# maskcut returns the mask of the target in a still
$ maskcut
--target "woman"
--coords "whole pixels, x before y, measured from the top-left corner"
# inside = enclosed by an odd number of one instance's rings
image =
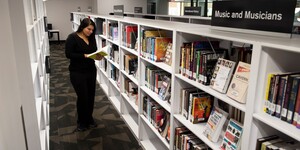
[[[97,46],[95,38],[95,24],[90,18],[86,18],[81,21],[80,25],[77,31],[69,35],[66,41],[65,50],[65,54],[68,59],[70,59],[69,71],[70,73],[70,80],[77,95],[77,116],[78,114],[77,123],[77,131],[83,131],[87,129],[92,127],[96,127],[97,125],[94,120],[92,115],[93,113],[95,93],[96,83],[96,69],[95,65],[94,60],[87,57],[87,54],[93,53],[97,50]],[[96,60],[101,60],[102,56],[97,54]]]

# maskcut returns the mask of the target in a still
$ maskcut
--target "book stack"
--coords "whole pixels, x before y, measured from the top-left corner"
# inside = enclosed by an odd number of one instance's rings
[[[156,67],[150,66],[146,66],[145,73],[145,86],[149,88],[151,90],[158,94],[161,99],[165,101],[169,101],[170,100],[171,80],[170,74]]]
[[[137,26],[135,25],[125,25],[121,24],[121,28],[122,32],[121,41],[122,45],[126,47],[131,49],[135,49],[135,45],[137,40]]]
[[[150,30],[142,29],[142,49],[141,53],[142,57],[146,58],[153,61],[159,62],[163,62],[165,59],[165,55],[167,51],[167,46],[168,48],[169,43],[172,43],[172,38],[168,37],[166,37],[166,31],[162,30]]]
[[[210,115],[212,109],[213,103],[213,97],[207,93],[206,93],[195,88],[185,88],[181,90],[181,96],[180,98],[181,102],[180,111],[181,113],[186,119],[195,124],[195,123],[206,122],[208,119]]]
[[[279,118],[283,121],[292,124],[298,128],[300,128],[300,119],[299,115],[300,107],[300,73],[298,72],[294,72],[292,73],[270,73],[267,80],[264,110],[266,113]]]
[[[168,134],[168,132],[170,125],[170,114],[157,103],[148,96],[143,96],[143,115],[147,118],[150,123],[151,124],[155,127],[162,137],[166,139]]]
[[[270,136],[265,136],[257,139],[256,146],[256,150],[295,150],[299,148],[300,147],[300,143],[299,141],[295,141],[290,139],[285,139],[278,137],[280,136],[274,135],[268,135]]]
[[[136,73],[138,66],[138,59],[136,55],[129,54],[125,54],[127,55],[124,55],[124,67],[125,73],[126,71],[129,75],[133,74],[137,74]]]
[[[174,149],[179,150],[205,150],[210,149],[207,145],[196,136],[189,131],[186,127],[182,126],[183,127],[176,127],[175,130],[174,148]]]
[[[191,42],[183,43],[181,47],[180,54],[180,68],[179,73],[180,71],[181,75],[190,79],[196,81],[205,85],[209,85],[212,75],[212,73],[218,58],[224,58],[227,52],[227,50],[219,48],[219,42],[217,41],[210,41],[212,42],[204,41],[193,41],[195,42]]]

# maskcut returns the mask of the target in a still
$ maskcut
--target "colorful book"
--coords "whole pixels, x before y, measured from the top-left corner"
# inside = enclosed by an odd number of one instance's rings
[[[231,119],[230,119],[221,144],[220,149],[223,150],[238,150],[240,148],[240,144],[241,140],[240,141],[243,131],[243,125],[236,121],[237,120]]]

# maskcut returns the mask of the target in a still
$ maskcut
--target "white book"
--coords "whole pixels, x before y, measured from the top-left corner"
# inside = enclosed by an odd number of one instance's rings
[[[249,79],[250,73],[250,69],[251,65],[247,63],[241,62],[239,62],[229,87],[228,86],[227,96],[241,103],[246,103],[246,99]]]
[[[228,113],[219,108],[215,106],[212,112],[211,113],[209,118],[206,124],[203,134],[211,141],[216,143],[216,141],[217,143],[221,134],[222,129],[227,119],[228,115]]]
[[[232,61],[221,58],[219,58],[217,63],[215,67],[215,68],[211,81],[211,87],[216,90],[222,93],[226,93],[231,79],[231,77],[233,73],[235,66],[236,63]]]

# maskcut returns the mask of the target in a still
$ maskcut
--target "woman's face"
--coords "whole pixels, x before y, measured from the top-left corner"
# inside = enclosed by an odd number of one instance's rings
[[[92,34],[94,30],[94,26],[91,25],[87,26],[87,27],[82,30],[84,31],[82,31],[84,35],[88,37]]]

